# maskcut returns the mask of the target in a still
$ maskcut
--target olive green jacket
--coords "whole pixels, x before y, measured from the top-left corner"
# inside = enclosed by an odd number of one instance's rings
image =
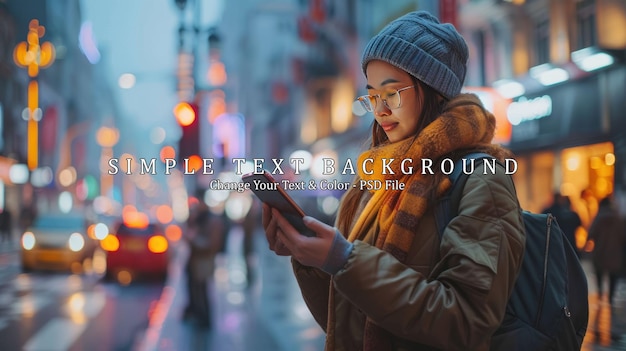
[[[317,322],[327,332],[328,309],[333,307],[335,316],[334,351],[362,350],[365,320],[367,316],[394,336],[394,350],[489,350],[491,336],[503,319],[506,305],[522,262],[525,240],[522,216],[511,177],[499,166],[494,174],[483,174],[483,168],[477,164],[476,170],[467,180],[459,206],[458,216],[449,221],[440,243],[435,220],[434,208],[429,209],[421,220],[406,263],[401,263],[389,253],[373,246],[378,231],[375,223],[371,223],[370,230],[362,241],[356,241],[346,264],[337,274],[332,277],[320,270],[302,265],[292,259],[294,271],[305,301]],[[330,282],[334,289],[334,306],[328,306]]]

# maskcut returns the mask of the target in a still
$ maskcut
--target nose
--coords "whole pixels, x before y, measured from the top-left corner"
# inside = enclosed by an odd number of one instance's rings
[[[374,108],[374,112],[376,116],[386,116],[390,114],[391,110],[387,107],[385,102],[379,97],[378,97],[376,101],[376,105]]]

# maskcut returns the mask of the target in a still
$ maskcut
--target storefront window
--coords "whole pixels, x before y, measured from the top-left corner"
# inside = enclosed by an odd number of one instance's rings
[[[605,143],[569,148],[562,151],[561,162],[563,173],[562,177],[563,181],[561,185],[561,194],[573,197],[580,197],[580,193],[586,189],[599,201],[603,198],[613,193],[614,179],[614,170],[615,158],[613,144],[609,142]]]
[[[550,151],[533,154],[527,157],[517,158],[518,165],[518,169],[514,176],[518,198],[523,209],[535,212],[540,212],[550,203],[554,189],[553,185],[555,158],[555,154]]]
[[[607,142],[603,143],[564,149],[561,154],[562,182],[560,186],[561,193],[569,197],[572,203],[572,209],[578,213],[583,224],[583,228],[577,232],[577,246],[582,247],[586,240],[588,228],[596,214],[599,201],[608,196],[612,195],[614,188],[614,169],[615,159],[613,143]]]
[[[557,191],[570,199],[572,210],[576,211],[580,217],[583,225],[576,234],[577,246],[582,249],[586,242],[588,228],[597,213],[599,200],[612,195],[614,190],[614,174],[615,160],[614,147],[611,142],[601,143],[568,148],[556,152],[552,151],[537,152],[523,157],[517,157],[518,169],[514,177],[518,197],[522,208],[535,212],[540,212],[553,203],[553,192]]]

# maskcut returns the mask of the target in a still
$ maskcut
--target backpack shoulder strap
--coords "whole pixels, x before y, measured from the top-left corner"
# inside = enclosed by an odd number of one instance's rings
[[[460,158],[455,162],[453,172],[448,176],[452,184],[451,188],[440,198],[435,208],[435,216],[439,239],[442,239],[445,228],[451,220],[451,219],[457,215],[459,203],[462,196],[464,186],[469,176],[470,175],[463,172],[463,164],[464,160],[478,160],[488,158],[494,158],[491,155],[480,152],[472,152]]]

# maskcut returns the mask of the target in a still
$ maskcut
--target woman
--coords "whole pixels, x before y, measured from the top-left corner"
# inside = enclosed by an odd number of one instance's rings
[[[438,198],[451,186],[448,177],[440,172],[422,175],[419,169],[406,175],[400,171],[400,162],[393,162],[390,169],[378,169],[372,174],[359,173],[355,180],[397,180],[405,185],[405,190],[382,189],[369,191],[354,187],[344,195],[334,228],[310,217],[304,219],[317,236],[305,237],[296,232],[277,210],[264,205],[263,222],[270,248],[280,255],[291,255],[294,271],[304,298],[312,314],[327,334],[326,350],[488,350],[490,337],[500,324],[521,263],[524,247],[524,235],[521,213],[512,181],[500,167],[494,175],[477,166],[465,185],[457,216],[451,220],[440,241],[435,221],[434,209]],[[495,123],[493,115],[485,110],[475,95],[459,94],[465,77],[468,50],[466,43],[452,25],[439,23],[431,14],[419,11],[407,14],[392,22],[369,42],[362,57],[362,66],[367,79],[368,95],[358,98],[363,107],[374,113],[371,147],[359,157],[359,165],[366,159],[374,159],[367,164],[381,165],[383,158],[414,159],[413,166],[420,166],[420,159],[432,159],[435,165],[444,158],[458,159],[470,151],[483,151],[501,159],[509,154],[503,149],[491,144]]]

